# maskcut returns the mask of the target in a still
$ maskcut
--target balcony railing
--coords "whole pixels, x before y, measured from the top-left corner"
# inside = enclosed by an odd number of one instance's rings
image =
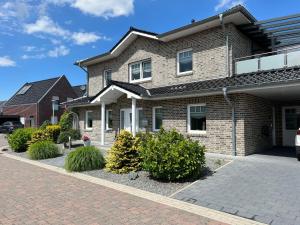
[[[235,74],[239,74],[255,72],[274,69],[278,69],[287,67],[300,66],[300,47],[296,47],[298,48],[291,48],[277,51],[271,52],[255,55],[239,58],[234,60],[235,66]]]

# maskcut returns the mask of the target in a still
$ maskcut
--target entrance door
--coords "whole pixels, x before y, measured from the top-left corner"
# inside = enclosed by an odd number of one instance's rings
[[[295,146],[295,138],[296,132],[300,127],[300,106],[295,106],[297,107],[283,107],[282,117],[283,127],[283,145],[286,146]]]
[[[120,128],[126,130],[130,132],[132,132],[132,109],[130,108],[126,109],[121,109],[120,114]],[[140,109],[137,109],[136,112],[136,130],[138,133],[139,129],[139,113]]]

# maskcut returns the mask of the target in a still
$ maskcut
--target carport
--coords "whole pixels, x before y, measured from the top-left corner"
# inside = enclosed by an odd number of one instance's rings
[[[0,125],[7,121],[20,121],[20,117],[16,115],[0,115]]]

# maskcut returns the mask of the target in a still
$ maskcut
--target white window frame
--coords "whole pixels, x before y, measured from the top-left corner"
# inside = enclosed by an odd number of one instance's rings
[[[193,49],[191,48],[187,49],[185,49],[177,52],[177,75],[180,76],[185,75],[189,75],[193,74]],[[180,72],[180,68],[179,57],[180,54],[185,52],[189,52],[190,50],[192,53],[192,70],[183,72]]]
[[[150,59],[147,59],[143,60],[135,62],[129,64],[129,77],[130,83],[136,83],[143,82],[147,81],[152,80],[152,60]],[[132,71],[131,66],[136,64],[139,64],[140,66],[140,79],[134,80],[132,80],[132,73],[131,73]],[[146,62],[150,62],[151,64],[151,77],[145,78],[143,78],[143,63]]]
[[[112,114],[112,110],[111,109],[107,109],[106,112],[106,120],[105,118],[106,122],[106,130],[111,130],[114,128],[111,127],[110,129],[108,126],[108,112],[111,112]]]
[[[107,69],[103,71],[103,87],[105,88],[107,85],[106,73],[109,71],[111,72],[111,77],[112,75],[112,69]]]
[[[191,130],[190,112],[190,107],[197,106],[205,106],[206,108],[206,104],[204,103],[201,103],[197,104],[188,104],[187,109],[187,132],[190,134],[206,134],[207,130],[207,126],[206,125],[206,130]]]
[[[93,113],[93,111],[91,110],[87,110],[85,113],[85,130],[91,130],[94,128],[92,127],[88,127],[88,113]]]
[[[155,112],[156,109],[162,108],[162,106],[156,106],[158,107],[153,107],[152,112],[152,130],[155,131],[159,131],[159,129],[156,129],[155,126],[156,115]]]

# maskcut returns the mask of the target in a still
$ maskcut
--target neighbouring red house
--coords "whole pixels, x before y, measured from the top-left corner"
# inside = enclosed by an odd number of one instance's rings
[[[20,117],[20,121],[24,124],[25,127],[38,127],[46,120],[56,123],[59,119],[65,108],[60,107],[60,102],[63,102],[80,97],[79,92],[75,90],[79,87],[72,87],[66,77],[64,75],[59,77],[34,82],[26,83],[8,100],[3,108],[3,115],[16,115]],[[82,89],[85,87],[83,84]]]

